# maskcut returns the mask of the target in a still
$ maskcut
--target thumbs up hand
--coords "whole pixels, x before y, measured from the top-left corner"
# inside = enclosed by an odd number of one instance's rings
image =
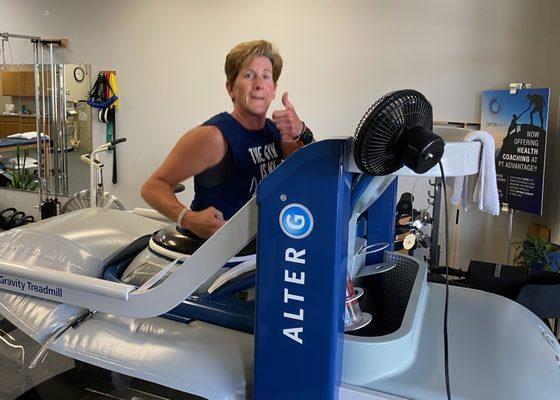
[[[277,110],[272,113],[272,119],[280,133],[283,141],[287,141],[291,142],[300,135],[303,129],[303,123],[299,118],[291,102],[289,101],[287,92],[285,92],[282,97],[282,103],[286,109],[282,110]]]

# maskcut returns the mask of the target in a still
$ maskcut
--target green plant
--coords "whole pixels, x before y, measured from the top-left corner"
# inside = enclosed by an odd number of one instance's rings
[[[16,149],[16,164],[12,171],[12,179],[8,186],[8,187],[16,189],[29,190],[35,190],[38,186],[35,176],[29,172],[29,170],[25,168],[28,154],[29,154],[29,148],[22,148],[18,145]],[[22,158],[22,152],[23,154],[23,161]]]
[[[518,241],[513,243],[514,251],[514,264],[525,266],[535,269],[539,269],[541,268],[548,271],[552,271],[550,256],[551,253],[559,250],[558,246],[543,240],[538,236],[533,236],[527,235],[524,241]]]

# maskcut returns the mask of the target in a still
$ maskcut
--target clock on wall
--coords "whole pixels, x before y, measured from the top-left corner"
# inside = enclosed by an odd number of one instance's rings
[[[84,80],[85,76],[85,72],[83,68],[81,67],[76,67],[73,72],[74,77],[77,82],[81,82]]]

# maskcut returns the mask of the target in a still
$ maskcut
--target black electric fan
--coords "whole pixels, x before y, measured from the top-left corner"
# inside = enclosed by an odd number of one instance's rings
[[[427,99],[420,93],[413,90],[407,89],[389,93],[378,100],[366,113],[358,125],[354,138],[354,157],[356,164],[361,171],[370,175],[387,175],[396,171],[405,165],[418,174],[425,173],[437,164],[443,155],[445,143],[442,138],[432,132],[433,125],[432,108]]]

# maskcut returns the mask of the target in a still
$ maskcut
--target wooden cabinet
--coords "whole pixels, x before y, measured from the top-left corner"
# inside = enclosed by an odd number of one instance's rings
[[[24,121],[20,124],[19,120],[18,122],[5,122],[4,125],[4,133],[6,136],[16,133],[22,133],[27,132],[36,131],[36,126],[35,122],[31,123],[26,122]]]
[[[23,91],[26,95],[27,96],[35,96],[35,81],[34,72],[31,72],[31,75],[26,75],[24,81],[23,87]]]
[[[32,71],[2,71],[2,96],[34,96],[34,76]]]
[[[1,75],[2,79],[2,96],[16,96],[19,92],[19,84],[18,79],[17,72],[7,71],[2,71]]]
[[[34,71],[1,71],[2,87],[2,91],[1,95],[6,96],[10,96],[35,97],[35,82]],[[50,87],[50,74],[47,74],[47,87]]]
[[[22,133],[27,132],[36,131],[36,121],[34,116],[4,116],[0,115],[0,138],[6,137],[9,135],[16,133]]]

